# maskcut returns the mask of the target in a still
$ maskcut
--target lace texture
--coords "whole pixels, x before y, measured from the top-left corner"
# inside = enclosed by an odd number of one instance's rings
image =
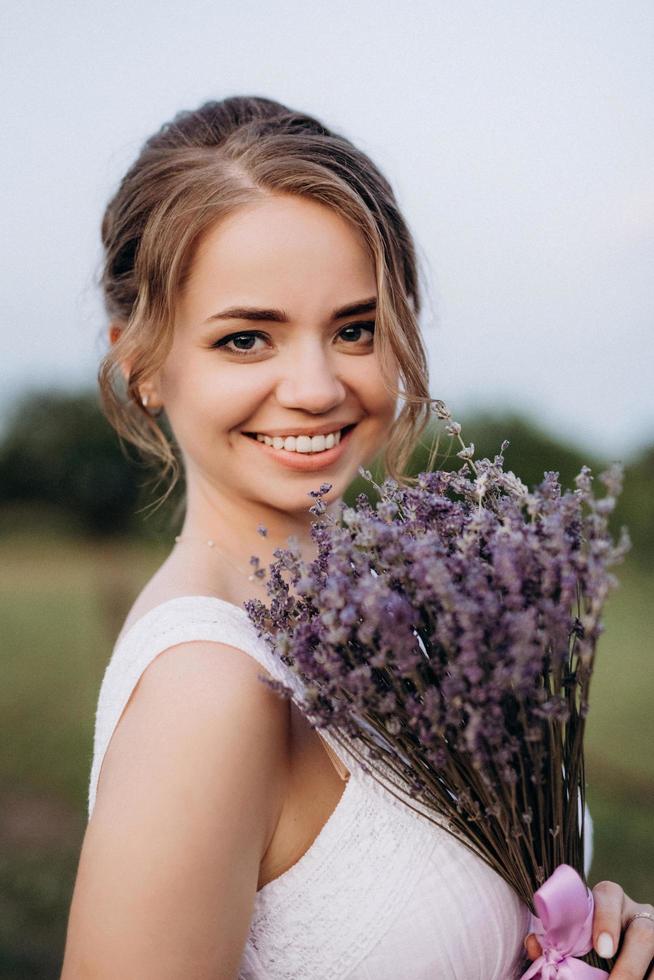
[[[518,975],[524,962],[522,943],[530,917],[527,908],[495,872],[441,827],[407,807],[361,768],[355,757],[326,733],[320,732],[351,774],[335,809],[309,849],[291,868],[256,892],[253,913],[239,971],[239,980],[509,980]],[[98,700],[88,799],[88,817],[92,815],[102,761],[118,721],[141,674],[158,653],[174,645],[193,640],[215,641],[235,646],[256,659],[267,672],[296,688],[298,681],[284,665],[276,661],[242,608],[212,596],[184,596],[161,603],[120,636],[104,674]]]

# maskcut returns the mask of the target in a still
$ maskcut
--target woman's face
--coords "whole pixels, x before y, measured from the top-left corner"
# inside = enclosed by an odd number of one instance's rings
[[[371,461],[383,444],[394,417],[396,399],[385,390],[373,344],[376,286],[373,264],[358,232],[330,208],[298,196],[278,195],[241,209],[209,230],[201,240],[177,308],[173,345],[156,380],[157,400],[163,404],[183,454],[190,501],[194,490],[210,496],[227,494],[232,501],[260,502],[284,511],[307,511],[312,502],[307,493],[326,481],[333,485],[326,502],[341,496],[361,465]],[[307,440],[275,449],[287,436],[334,433],[353,425],[351,432],[341,434],[341,445],[308,454],[300,452]],[[273,447],[257,439],[256,433],[276,438]],[[345,312],[365,302],[366,310]],[[317,439],[311,448],[324,445]]]

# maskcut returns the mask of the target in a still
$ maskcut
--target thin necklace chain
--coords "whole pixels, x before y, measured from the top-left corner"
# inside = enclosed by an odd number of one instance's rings
[[[176,535],[175,540],[176,544],[192,541],[201,541],[208,547],[218,552],[241,574],[247,576],[248,581],[253,582],[264,577],[266,573],[265,569],[259,568],[259,560],[255,555],[251,562],[255,567],[255,572],[248,572],[239,567],[222,549],[218,548],[214,539],[194,538],[188,536]]]

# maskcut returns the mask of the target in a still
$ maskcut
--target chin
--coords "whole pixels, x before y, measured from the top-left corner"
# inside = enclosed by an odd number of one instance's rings
[[[299,514],[307,511],[316,502],[316,498],[310,496],[310,491],[317,491],[323,483],[331,483],[331,488],[322,498],[327,505],[342,495],[351,479],[345,480],[338,477],[312,474],[305,476],[292,492],[288,487],[284,488],[280,487],[274,498],[270,497],[268,501],[283,511]]]

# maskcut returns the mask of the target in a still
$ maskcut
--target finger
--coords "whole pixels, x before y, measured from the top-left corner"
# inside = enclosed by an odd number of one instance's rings
[[[654,954],[654,923],[651,919],[637,918],[628,925],[620,953],[610,974],[611,980],[643,980],[646,975]]]
[[[542,953],[542,948],[538,940],[532,932],[524,939],[524,945],[529,959],[533,961],[537,959]]]
[[[622,927],[623,915],[624,891],[619,885],[610,881],[601,881],[592,890],[594,902],[593,927],[593,945],[598,954],[604,958],[609,958],[613,956],[618,947]]]

